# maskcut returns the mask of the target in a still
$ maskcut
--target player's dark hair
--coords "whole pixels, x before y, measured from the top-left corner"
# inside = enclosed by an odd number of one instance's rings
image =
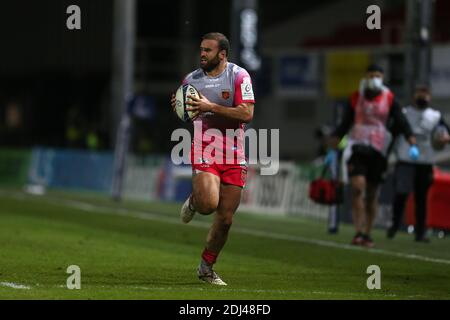
[[[229,53],[230,48],[230,44],[228,39],[224,34],[216,32],[212,32],[205,34],[202,38],[202,40],[215,40],[218,42],[219,50],[220,51],[225,50],[227,58]]]
[[[377,72],[384,73],[384,72],[383,68],[379,65],[375,64],[370,64],[367,69],[367,72]]]

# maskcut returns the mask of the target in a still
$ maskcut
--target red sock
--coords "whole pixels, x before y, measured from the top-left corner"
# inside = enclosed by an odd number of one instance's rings
[[[202,258],[204,261],[210,265],[214,264],[216,261],[218,254],[205,248],[202,254]]]

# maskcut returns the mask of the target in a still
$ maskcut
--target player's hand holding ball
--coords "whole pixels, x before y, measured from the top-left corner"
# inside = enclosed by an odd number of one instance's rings
[[[193,97],[200,98],[200,94],[197,89],[193,86],[189,84],[184,84],[179,87],[174,95],[172,94],[171,103],[173,110],[180,119],[185,122],[192,121],[198,116],[198,111],[197,113],[187,109],[190,107],[189,103]]]
[[[195,119],[200,114],[206,112],[211,112],[213,108],[213,104],[204,96],[200,93],[199,92],[199,97],[191,96],[189,95],[188,97],[190,100],[186,102],[186,106],[187,104],[186,110],[189,111],[193,112],[193,119]]]
[[[171,97],[171,103],[172,109],[175,113],[176,111],[176,100],[174,92]]]

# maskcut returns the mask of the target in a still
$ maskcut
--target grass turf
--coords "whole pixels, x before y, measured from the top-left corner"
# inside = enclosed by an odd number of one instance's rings
[[[348,245],[353,233],[352,226],[342,225],[338,235],[326,234],[324,222],[304,218],[259,216],[241,212],[237,214],[227,243],[216,265],[216,270],[227,283],[227,287],[212,286],[198,280],[195,274],[211,217],[197,215],[191,224],[185,225],[178,221],[179,204],[128,201],[118,204],[102,196],[77,193],[51,192],[44,196],[34,196],[11,190],[0,190],[0,299],[450,299],[450,239],[434,239],[430,244],[414,243],[411,235],[399,234],[395,240],[387,240],[383,230],[374,230],[377,250],[355,248]],[[66,270],[69,265],[78,265],[81,269],[81,290],[69,290],[66,286],[67,275]],[[369,265],[378,265],[381,269],[381,290],[367,290],[366,283],[368,276],[366,270]],[[30,289],[8,288],[7,283],[26,286]]]

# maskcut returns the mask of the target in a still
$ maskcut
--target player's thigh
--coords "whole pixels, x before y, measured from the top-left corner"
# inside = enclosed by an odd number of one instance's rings
[[[201,213],[210,213],[210,211],[215,211],[219,203],[220,185],[220,178],[216,175],[212,173],[208,172],[198,172],[193,175],[193,193],[195,200],[196,209],[200,211],[205,211]]]
[[[238,208],[240,203],[242,191],[241,187],[235,185],[225,184],[221,184],[220,189],[220,195],[219,204],[217,212],[218,216],[222,219],[227,223],[231,224],[233,215]]]

